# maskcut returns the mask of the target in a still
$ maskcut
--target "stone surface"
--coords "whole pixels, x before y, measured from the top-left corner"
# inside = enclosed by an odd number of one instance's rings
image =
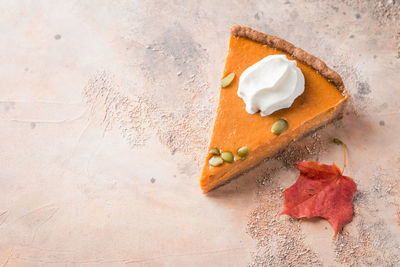
[[[170,1],[38,1],[7,1],[0,2],[0,148],[0,266],[230,266],[288,264],[318,264],[328,266],[364,265],[387,266],[398,264],[400,252],[400,185],[397,175],[400,170],[399,110],[400,58],[398,1],[392,1],[266,1]],[[229,35],[229,27],[234,24],[245,25],[283,38],[320,57],[341,74],[353,98],[344,119],[297,143],[282,156],[261,165],[230,184],[207,195],[202,195],[199,186],[199,176],[214,113]],[[285,217],[275,218],[284,202],[280,192],[294,182],[298,173],[290,166],[291,160],[316,159],[326,163],[342,163],[342,150],[329,141],[336,136],[346,143],[349,151],[346,175],[353,177],[359,188],[354,204],[355,214],[353,222],[346,226],[336,242],[328,223],[321,220],[296,221]]]

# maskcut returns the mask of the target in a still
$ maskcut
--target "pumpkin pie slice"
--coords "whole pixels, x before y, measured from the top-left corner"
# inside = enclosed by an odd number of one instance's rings
[[[235,76],[231,83],[220,90],[219,103],[209,146],[209,152],[206,157],[201,177],[200,184],[204,194],[228,182],[259,163],[264,159],[282,151],[291,142],[309,133],[326,124],[342,117],[344,108],[349,97],[340,76],[326,65],[323,61],[288,42],[280,38],[259,32],[247,27],[232,26],[228,54],[226,60],[223,77],[235,72]],[[249,67],[270,55],[285,55],[290,60],[295,60],[304,77],[304,92],[296,98],[290,107],[278,110],[267,116],[261,116],[260,113],[251,114],[246,111],[246,104],[237,94],[241,74]],[[287,120],[288,128],[280,134],[271,133],[272,124],[281,119]],[[210,162],[211,157],[221,152],[232,152],[223,154],[228,161],[218,162],[221,158],[217,157],[217,162]],[[248,150],[247,157],[240,157],[237,150],[245,146]]]

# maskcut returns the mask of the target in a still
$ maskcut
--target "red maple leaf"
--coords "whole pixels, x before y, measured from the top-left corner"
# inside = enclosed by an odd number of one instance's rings
[[[353,211],[352,204],[353,194],[357,191],[357,187],[355,183],[350,177],[342,176],[342,172],[335,164],[331,165],[326,165],[318,162],[308,161],[304,161],[295,165],[300,171],[300,175],[296,183],[283,192],[285,198],[283,211],[279,215],[285,214],[297,218],[302,218],[321,217],[326,219],[331,225],[335,232],[335,237],[340,229],[347,223],[352,220]]]

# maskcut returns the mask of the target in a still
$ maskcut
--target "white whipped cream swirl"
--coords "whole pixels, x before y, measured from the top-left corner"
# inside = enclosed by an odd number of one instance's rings
[[[297,66],[296,61],[289,60],[285,55],[272,55],[266,57],[248,68],[241,74],[239,81],[239,85],[237,93],[240,98],[242,98],[246,105],[246,112],[253,114],[259,111],[261,116],[267,116],[278,110],[290,107],[296,98],[304,92],[304,87],[305,83],[303,74]]]

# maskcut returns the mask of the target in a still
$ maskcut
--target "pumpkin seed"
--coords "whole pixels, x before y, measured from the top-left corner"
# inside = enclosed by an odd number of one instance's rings
[[[212,156],[209,160],[209,164],[212,166],[216,167],[222,164],[223,164],[224,161],[223,160],[220,156]]]
[[[221,157],[225,162],[232,163],[234,162],[234,156],[232,152],[222,152],[221,155]]]
[[[278,135],[285,131],[288,127],[288,123],[287,121],[283,119],[279,119],[273,124],[271,128],[271,132],[277,135]]]
[[[224,87],[222,88],[229,86],[235,77],[235,73],[233,72],[229,74],[226,77],[221,80],[221,87]]]
[[[212,148],[209,152],[210,154],[219,156],[220,154],[220,150],[217,148],[216,147]]]
[[[245,146],[243,147],[241,147],[237,152],[238,155],[242,158],[246,158],[248,156],[249,152],[249,148]]]

